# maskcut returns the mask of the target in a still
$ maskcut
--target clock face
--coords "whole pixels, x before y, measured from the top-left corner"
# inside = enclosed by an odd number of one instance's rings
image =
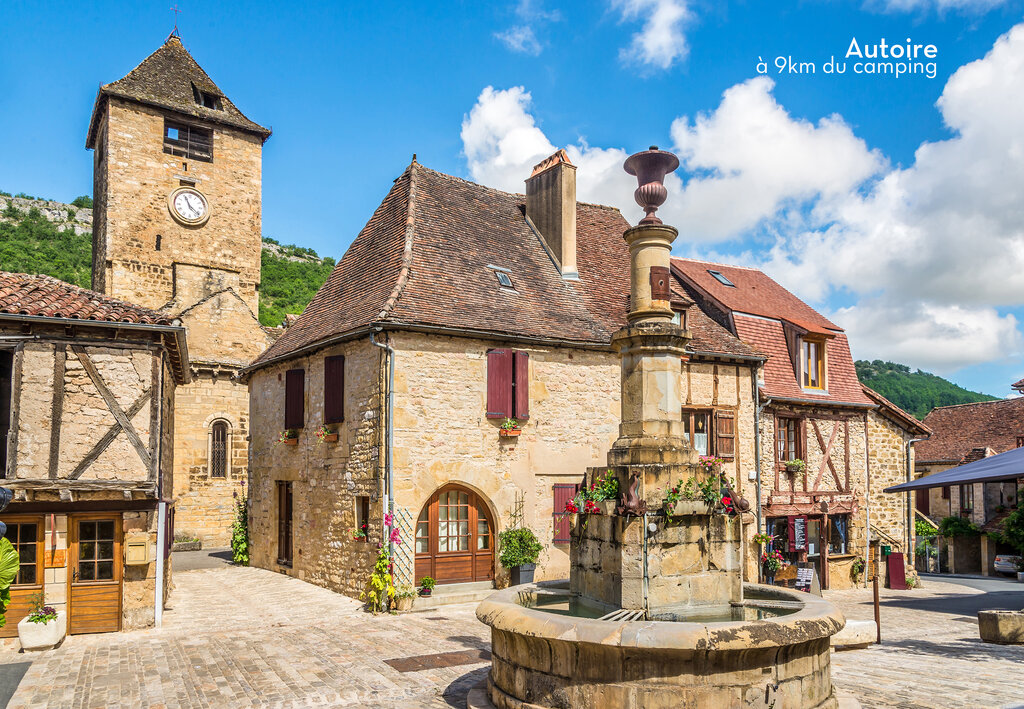
[[[209,209],[206,198],[197,190],[189,188],[176,190],[171,199],[172,211],[178,219],[189,224],[198,224],[207,220]]]

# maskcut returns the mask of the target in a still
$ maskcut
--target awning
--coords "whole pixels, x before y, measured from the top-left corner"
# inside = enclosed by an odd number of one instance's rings
[[[901,492],[913,490],[975,483],[1013,480],[1024,477],[1024,446],[934,474],[922,477],[907,483],[885,488],[884,492]]]

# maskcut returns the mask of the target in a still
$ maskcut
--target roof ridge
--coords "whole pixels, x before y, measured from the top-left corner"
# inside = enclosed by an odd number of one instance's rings
[[[932,411],[943,409],[948,409],[969,406],[976,406],[986,404],[1007,403],[1019,399],[1024,399],[1024,397],[1006,397],[1004,398],[998,398],[990,400],[975,402],[967,402],[956,404],[933,407]]]
[[[670,259],[681,261],[719,266],[729,268],[739,269],[760,272],[767,276],[767,274],[760,268],[752,266],[746,266],[722,263],[718,262],[692,258],[676,256],[672,255]]]
[[[411,269],[413,254],[413,247],[415,228],[415,213],[418,164],[414,155],[408,168],[409,176],[409,193],[406,204],[406,219],[405,238],[403,250],[402,263],[395,285],[391,293],[384,303],[378,316],[378,320],[384,320],[388,318],[401,296],[411,276]]]

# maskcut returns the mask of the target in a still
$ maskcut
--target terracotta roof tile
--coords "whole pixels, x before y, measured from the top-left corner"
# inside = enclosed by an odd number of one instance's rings
[[[929,440],[916,445],[916,457],[919,462],[960,461],[975,448],[990,448],[998,454],[1017,448],[1017,438],[1024,435],[1024,397],[934,408],[924,419],[924,424],[932,429],[933,434]]]
[[[867,386],[862,384],[862,389],[865,394],[880,407],[878,411],[898,420],[904,428],[916,436],[926,436],[931,435],[932,431],[919,420],[874,390]]]
[[[99,293],[72,285],[46,275],[33,275],[20,273],[0,272],[0,317],[4,313],[9,314],[106,322],[169,325],[170,321],[165,314],[112,298]]]

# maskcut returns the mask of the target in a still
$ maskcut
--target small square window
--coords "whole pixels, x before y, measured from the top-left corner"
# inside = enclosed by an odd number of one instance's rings
[[[495,271],[495,274],[501,286],[507,288],[514,288],[514,287],[509,275],[507,273],[500,271]]]
[[[173,140],[179,140],[179,132],[177,127],[166,126],[166,137]]]
[[[718,281],[726,286],[735,288],[736,286],[727,278],[720,272],[716,270],[708,269],[708,273]]]

